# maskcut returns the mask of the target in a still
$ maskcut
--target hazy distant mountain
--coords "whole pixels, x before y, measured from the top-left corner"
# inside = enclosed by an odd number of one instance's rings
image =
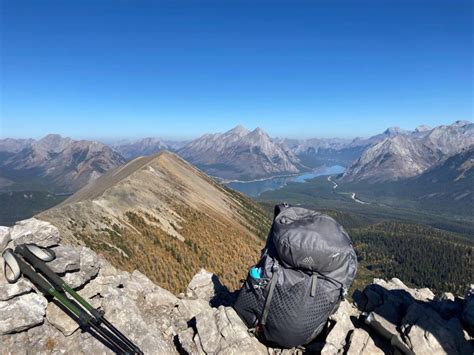
[[[413,181],[420,185],[431,185],[452,184],[452,186],[459,185],[464,185],[470,188],[470,194],[472,194],[474,190],[474,145],[473,145],[450,157],[441,163],[433,167],[411,181]],[[460,196],[454,196],[458,199],[463,198]]]
[[[302,164],[311,167],[317,167],[323,165],[332,165],[336,164],[344,166],[349,166],[360,157],[363,151],[368,147],[388,137],[393,137],[410,133],[397,127],[391,127],[382,133],[368,138],[343,139],[339,138],[328,138],[296,139],[277,139],[277,141],[286,146],[294,154],[299,158]]]
[[[274,141],[260,128],[250,131],[240,125],[224,133],[207,134],[193,141],[178,151],[180,155],[203,170],[210,175],[226,179],[250,180],[278,175],[297,173],[305,168],[294,154],[279,143]]]
[[[33,139],[19,139],[8,138],[4,139],[0,139],[0,154],[5,153],[16,153],[27,147],[31,145],[34,141]]]
[[[176,291],[182,290],[190,279],[202,266],[222,276],[229,286],[239,287],[239,279],[245,277],[246,269],[258,255],[269,226],[269,218],[259,206],[246,197],[219,184],[173,153],[163,152],[156,155],[136,159],[109,172],[75,194],[58,206],[39,214],[38,218],[52,222],[61,230],[62,237],[69,242],[84,244],[105,255],[111,261],[128,269],[138,268],[161,285]]]
[[[10,181],[17,185],[25,187],[46,187],[58,191],[75,191],[97,178],[110,169],[124,163],[124,158],[118,153],[101,143],[83,140],[77,141],[70,138],[64,138],[58,135],[50,134],[37,141],[29,141],[21,150],[17,149],[13,152],[8,152],[0,158],[1,177]],[[3,140],[3,146],[11,145]]]
[[[436,127],[432,129],[418,129],[413,132],[389,136],[381,141],[370,146],[362,153],[361,157],[350,166],[343,176],[343,181],[390,181],[412,177],[420,174],[451,156],[474,144],[474,124],[467,121],[458,121],[451,125]]]
[[[146,156],[158,153],[165,150],[172,151],[176,151],[188,144],[191,141],[176,141],[164,140],[160,138],[150,137],[136,140],[122,140],[114,142],[108,146],[112,147],[116,151],[120,153],[122,156],[128,160],[141,156]]]
[[[139,139],[141,140],[120,142],[112,145],[112,148],[121,154],[124,158],[128,159],[132,159],[139,156],[143,156],[155,154],[163,150],[169,149],[169,146],[165,142],[158,138],[147,137],[149,138]]]
[[[362,200],[387,205],[421,211],[430,211],[446,215],[463,215],[471,218],[474,214],[474,145],[466,148],[429,168],[419,175],[394,181],[372,181],[360,180],[348,183],[341,183],[339,187],[345,191],[355,191]]]

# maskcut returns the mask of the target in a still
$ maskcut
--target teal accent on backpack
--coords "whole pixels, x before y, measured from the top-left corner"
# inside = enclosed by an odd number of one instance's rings
[[[254,279],[260,279],[262,275],[262,271],[261,268],[253,267],[252,267],[249,272],[250,276]]]

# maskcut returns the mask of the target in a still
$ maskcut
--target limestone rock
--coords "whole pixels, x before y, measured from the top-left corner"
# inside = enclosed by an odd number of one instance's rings
[[[188,354],[200,354],[200,353],[196,344],[194,340],[194,332],[192,328],[188,328],[183,331],[179,333],[178,338],[180,345],[184,351]]]
[[[347,355],[371,355],[384,354],[384,351],[375,345],[375,344],[368,332],[361,328],[357,328],[352,332],[349,343],[349,346],[347,350]]]
[[[127,293],[128,297],[136,300],[140,297],[143,298],[148,305],[156,307],[166,305],[171,305],[177,302],[178,298],[170,292],[156,285],[142,273],[137,270],[136,269],[124,283],[124,288]]]
[[[374,284],[381,286],[388,290],[402,290],[406,292],[410,295],[416,300],[421,301],[428,301],[432,300],[436,297],[433,292],[427,288],[417,289],[412,289],[405,285],[402,281],[397,278],[392,278],[389,282],[379,279],[374,279]]]
[[[176,306],[176,310],[180,315],[180,317],[186,320],[189,320],[193,318],[198,314],[208,309],[210,304],[204,300],[200,299],[182,299],[177,301]]]
[[[192,279],[187,288],[187,294],[190,296],[194,296],[200,299],[205,300],[209,302],[220,295],[227,292],[226,288],[221,284],[216,275],[205,270],[201,269]]]
[[[452,330],[457,331],[462,338],[462,328],[449,327],[449,324],[442,319],[437,312],[430,308],[415,303],[410,306],[402,322],[402,330],[407,338],[410,346],[414,353],[439,354],[449,354],[462,353],[465,345],[462,339],[453,334]]]
[[[379,334],[388,339],[390,339],[394,336],[398,336],[397,325],[392,322],[389,317],[384,317],[383,313],[384,314],[388,313],[381,311],[376,311],[369,313],[366,319],[366,323],[378,332]],[[378,310],[386,309],[391,312],[391,309],[387,306],[383,307],[379,307]]]
[[[10,228],[2,226],[0,226],[0,253],[4,252],[3,251],[7,246],[11,239],[10,234]]]
[[[177,353],[176,348],[168,341],[164,337],[155,324],[151,324],[145,321],[136,302],[127,296],[123,289],[117,289],[117,294],[112,297],[106,297],[102,302],[103,309],[108,320],[117,328],[129,337],[133,341],[137,343],[145,353],[155,353],[172,354]]]
[[[196,316],[196,331],[199,337],[194,339],[196,346],[202,348],[203,353],[228,354],[267,354],[267,348],[255,338],[250,336],[245,325],[233,309],[229,307],[220,306],[219,308],[209,308]]]
[[[123,287],[126,281],[131,277],[130,273],[115,268],[107,261],[103,257],[99,257],[98,261],[100,268],[100,270],[95,280],[95,283],[101,285],[109,285],[115,287]]]
[[[42,296],[35,293],[31,293],[19,296],[9,301],[0,301],[0,334],[5,334],[17,332],[30,328],[43,322],[44,317],[47,304],[47,300]]]
[[[34,243],[43,247],[50,247],[58,244],[60,240],[59,230],[50,223],[33,218],[17,222],[10,230],[10,236],[15,246],[24,243]]]
[[[78,288],[87,283],[92,278],[96,276],[99,270],[99,264],[97,259],[97,255],[90,249],[86,247],[82,247],[80,250],[80,270],[76,272],[71,273],[67,273],[63,278],[65,282],[73,288]]]
[[[326,339],[326,343],[322,350],[322,353],[330,353],[337,352],[342,349],[343,349],[346,344],[347,335],[354,327],[350,317],[359,315],[357,309],[348,302],[345,299],[339,306],[338,310],[334,314],[329,317],[331,321],[335,322],[334,326],[331,330]]]
[[[71,336],[66,337],[54,327],[47,322],[45,322],[42,326],[31,328],[26,333],[26,338],[23,343],[22,348],[26,349],[29,354],[52,354],[99,354],[103,355],[107,354],[111,355],[115,353],[109,349],[88,332],[75,331]]]
[[[62,309],[51,301],[48,305],[46,312],[46,318],[51,325],[52,325],[64,334],[64,336],[68,336],[75,332],[79,328],[79,324],[69,315],[65,313],[63,309]]]
[[[77,248],[70,246],[59,246],[52,249],[57,257],[48,263],[49,268],[56,273],[62,273],[79,270],[80,268],[81,255]]]
[[[130,276],[132,276],[123,284],[128,293],[129,297],[136,299],[141,295],[152,292],[157,286],[142,273],[138,270],[134,270]]]
[[[3,272],[1,272],[0,277],[0,301],[6,301],[16,296],[28,293],[34,288],[30,281],[24,278],[20,278],[16,283],[12,284],[8,283],[4,276]]]

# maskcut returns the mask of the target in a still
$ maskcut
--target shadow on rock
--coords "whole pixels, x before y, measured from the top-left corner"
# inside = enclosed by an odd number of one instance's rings
[[[397,279],[393,279],[387,282],[382,280],[375,279],[373,284],[369,285],[363,292],[354,292],[354,299],[361,313],[361,318],[370,328],[383,338],[389,341],[391,345],[401,352],[407,354],[436,354],[440,353],[455,354],[472,354],[474,350],[473,342],[468,331],[470,327],[469,322],[465,320],[463,315],[472,295],[464,299],[447,296],[437,299],[429,289],[411,289]]]

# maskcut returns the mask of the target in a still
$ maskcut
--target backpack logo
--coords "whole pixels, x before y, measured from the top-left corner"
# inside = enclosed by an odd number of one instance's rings
[[[308,256],[304,258],[301,262],[301,263],[305,264],[310,265],[314,264],[314,261],[312,257],[310,256]]]

